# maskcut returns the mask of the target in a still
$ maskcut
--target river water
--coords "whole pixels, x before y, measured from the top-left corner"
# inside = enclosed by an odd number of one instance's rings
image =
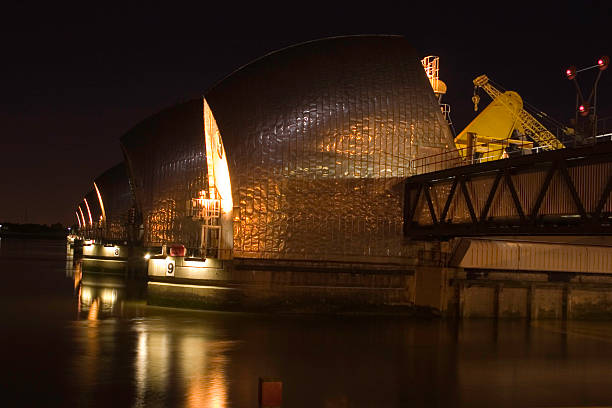
[[[283,407],[563,407],[612,405],[612,322],[581,322],[467,321],[460,324],[439,320],[421,321],[407,318],[295,316],[225,313],[151,307],[143,299],[143,288],[112,275],[86,272],[73,260],[62,241],[4,239],[0,240],[0,270],[4,279],[0,289],[2,385],[2,406],[257,407],[259,377],[277,378],[283,382]]]

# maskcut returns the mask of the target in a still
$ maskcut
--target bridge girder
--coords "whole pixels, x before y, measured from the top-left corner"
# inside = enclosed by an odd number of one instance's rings
[[[604,142],[591,146],[553,151],[472,165],[457,167],[419,175],[406,179],[404,194],[404,237],[415,239],[447,239],[457,236],[515,235],[592,235],[599,234],[612,235],[612,204],[610,198],[612,190],[612,142]]]

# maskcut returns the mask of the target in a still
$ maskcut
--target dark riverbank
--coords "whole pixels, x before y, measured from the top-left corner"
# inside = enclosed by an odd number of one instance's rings
[[[0,232],[0,238],[7,238],[30,239],[40,239],[61,240],[65,240],[67,235],[66,233],[58,233],[50,232],[46,233],[42,232],[36,233],[14,232]]]
[[[68,228],[64,227],[62,224],[58,223],[50,225],[40,224],[28,224],[6,223],[0,223],[0,237],[5,238],[34,239],[66,239],[69,232]]]

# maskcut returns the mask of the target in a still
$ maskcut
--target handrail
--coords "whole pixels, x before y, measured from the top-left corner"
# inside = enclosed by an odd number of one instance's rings
[[[506,153],[506,149],[508,145],[493,149],[488,149],[484,152],[480,152],[483,156],[468,158],[468,150],[475,151],[475,148],[481,148],[486,145],[488,147],[487,143],[468,148],[454,149],[428,156],[418,158],[410,161],[410,171],[412,175],[416,175],[467,165],[483,163],[494,157],[499,157]],[[525,142],[513,144],[518,149],[507,153],[507,156],[501,159],[540,153],[550,149],[552,146],[533,146],[533,142]],[[612,133],[597,135],[594,140],[595,143],[607,140],[612,140]]]

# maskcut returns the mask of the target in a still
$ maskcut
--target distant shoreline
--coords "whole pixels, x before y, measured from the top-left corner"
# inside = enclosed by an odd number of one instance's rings
[[[65,240],[67,236],[63,231],[58,233],[50,232],[35,232],[29,233],[23,232],[19,232],[1,231],[0,236],[2,238],[12,238],[35,239],[42,239]]]

